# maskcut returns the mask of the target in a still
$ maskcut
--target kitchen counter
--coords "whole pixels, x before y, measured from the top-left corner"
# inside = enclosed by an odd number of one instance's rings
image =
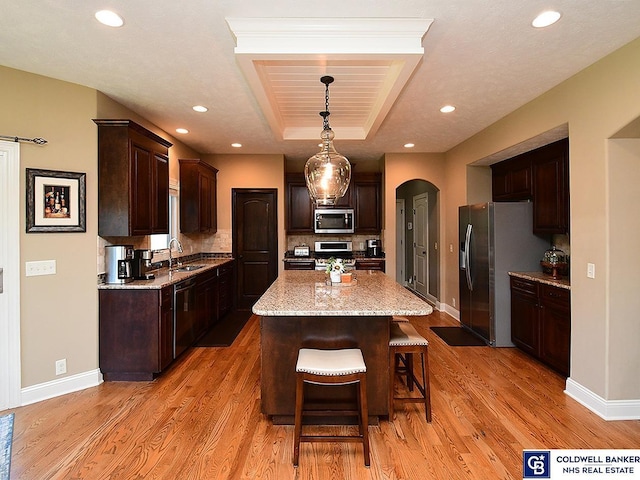
[[[285,271],[275,281],[253,307],[253,313],[264,316],[412,316],[432,314],[431,306],[410,292],[392,279],[380,271],[354,271],[354,283],[326,285],[326,274],[321,271]]]
[[[570,281],[568,277],[563,277],[555,279],[551,275],[540,272],[508,272],[510,276],[521,278],[565,289],[570,290]]]
[[[135,280],[131,282],[123,284],[108,284],[104,283],[98,284],[98,289],[104,290],[111,289],[161,289],[165,287],[196,276],[209,270],[233,261],[233,258],[204,258],[185,263],[181,266],[196,265],[204,265],[203,267],[196,270],[181,272],[175,271],[171,271],[167,268],[165,268],[150,272],[155,275],[155,279],[145,280]]]
[[[260,315],[261,369],[261,407],[264,414],[269,415],[274,423],[293,423],[295,399],[295,367],[299,348],[360,348],[367,367],[367,396],[370,418],[388,415],[389,361],[389,330],[393,315],[417,316],[430,314],[433,308],[380,271],[354,271],[355,280],[350,284],[325,284],[326,274],[320,271],[300,271],[291,270],[283,272],[252,308],[254,313]],[[309,384],[306,397],[312,402],[338,401],[342,403],[353,399],[354,392],[348,385],[324,388]]]

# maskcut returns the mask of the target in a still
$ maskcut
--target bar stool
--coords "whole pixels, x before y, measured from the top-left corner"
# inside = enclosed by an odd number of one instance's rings
[[[296,368],[296,399],[295,412],[293,465],[297,467],[299,459],[300,442],[359,442],[363,444],[365,466],[369,467],[370,463],[368,428],[368,415],[366,383],[366,367],[361,350],[356,348],[348,349],[324,350],[303,348],[299,350]],[[358,383],[357,398],[358,410],[304,410],[304,382],[320,385],[334,386]],[[359,420],[359,432],[358,436],[336,435],[302,435],[302,416],[306,415],[334,415],[339,414],[353,416],[357,415]]]
[[[390,371],[389,392],[389,414],[391,418],[394,413],[394,402],[424,403],[427,422],[431,422],[431,409],[428,364],[428,340],[421,336],[409,322],[391,322],[390,327],[389,358]],[[410,396],[396,396],[394,386],[396,376],[400,377],[405,376],[408,391],[413,391],[414,384],[418,389],[422,397]],[[420,354],[422,370],[421,383],[416,377],[413,370],[413,354]]]

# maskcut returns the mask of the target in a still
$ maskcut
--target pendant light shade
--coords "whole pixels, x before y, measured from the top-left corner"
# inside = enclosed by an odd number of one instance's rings
[[[328,118],[329,114],[329,104],[328,85],[334,81],[333,77],[323,76],[320,81],[325,85],[325,111],[319,113],[323,118],[323,124],[324,128],[321,134],[322,145],[320,151],[306,161],[305,168],[305,178],[310,197],[318,206],[334,206],[338,199],[344,196],[349,186],[351,175],[351,166],[347,158],[337,152],[334,147],[333,140],[335,135],[329,125]]]

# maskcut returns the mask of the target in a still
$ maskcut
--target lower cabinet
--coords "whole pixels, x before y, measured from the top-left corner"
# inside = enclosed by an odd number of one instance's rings
[[[233,310],[235,296],[235,260],[224,264],[217,268],[217,276],[218,282],[217,287],[217,316],[216,320],[220,319]]]
[[[511,333],[513,343],[527,353],[535,357],[564,375],[569,376],[571,323],[570,316],[570,290],[516,277],[510,277],[511,289]]]
[[[315,260],[310,259],[308,260],[300,260],[284,261],[284,270],[315,270]]]
[[[385,271],[385,259],[380,259],[366,258],[364,259],[356,259],[356,270],[376,270]]]
[[[99,290],[99,365],[105,380],[133,381],[152,380],[173,361],[173,339],[174,335],[173,316],[173,285],[160,289],[127,289]]]

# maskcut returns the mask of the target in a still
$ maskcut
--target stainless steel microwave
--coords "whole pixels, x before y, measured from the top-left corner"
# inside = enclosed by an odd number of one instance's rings
[[[340,234],[345,234],[354,233],[354,210],[350,208],[334,208],[330,209],[316,209],[314,212],[314,232],[317,233]]]

